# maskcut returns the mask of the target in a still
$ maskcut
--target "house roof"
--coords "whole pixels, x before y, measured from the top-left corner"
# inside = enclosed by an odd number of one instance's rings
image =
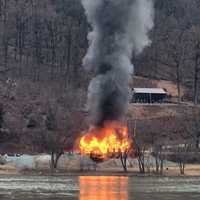
[[[141,93],[156,94],[167,94],[165,90],[161,88],[133,88],[133,92],[136,93]]]

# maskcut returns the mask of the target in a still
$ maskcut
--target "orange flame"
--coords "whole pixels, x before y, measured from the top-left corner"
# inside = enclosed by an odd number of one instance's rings
[[[128,136],[128,128],[118,123],[108,123],[103,127],[97,128],[93,128],[87,132],[84,136],[80,138],[79,145],[80,154],[89,155],[95,158],[99,158],[103,160],[107,158],[114,157],[115,157],[121,153],[127,152],[130,148],[131,147],[131,143]]]

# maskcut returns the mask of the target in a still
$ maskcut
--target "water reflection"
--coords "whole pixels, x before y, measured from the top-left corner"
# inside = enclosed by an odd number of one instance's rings
[[[70,176],[32,176],[14,176],[11,175],[7,176],[0,176],[0,200],[71,200],[200,200],[200,177],[118,177],[100,176],[102,177],[94,176],[86,177]]]
[[[88,177],[84,176],[79,177],[80,196],[80,200],[107,200],[105,199],[114,200],[128,200],[128,193],[127,189],[128,183],[128,177],[117,177],[99,176],[101,177],[95,176]]]

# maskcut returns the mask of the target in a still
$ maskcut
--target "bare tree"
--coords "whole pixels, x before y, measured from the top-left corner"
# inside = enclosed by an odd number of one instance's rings
[[[193,49],[192,50],[193,54],[194,66],[194,95],[193,100],[195,105],[199,104],[198,103],[198,99],[199,93],[198,94],[199,88],[199,79],[200,63],[200,32],[200,27],[198,26],[193,26],[191,29],[191,37],[192,43],[191,45]]]
[[[185,120],[184,118],[185,123],[183,125],[185,129],[186,134],[186,139],[192,144],[193,148],[193,150],[199,150],[200,146],[200,110],[199,112],[198,107],[195,106],[191,111],[191,114],[189,115],[185,115]]]
[[[132,145],[133,150],[132,151],[132,155],[134,152],[134,156],[137,158],[138,162],[139,171],[140,173],[144,173],[146,172],[145,167],[146,160],[145,156],[146,150],[147,152],[150,146],[149,143],[149,135],[146,135],[146,125],[145,127],[142,121],[139,122],[134,120],[129,120],[129,130],[133,143],[133,147]]]
[[[184,175],[185,173],[185,169],[188,157],[188,154],[187,154],[189,151],[189,146],[190,145],[186,144],[181,147],[177,147],[177,150],[175,150],[175,159],[178,164],[180,170],[180,174]]]
[[[127,163],[128,153],[128,149],[126,152],[120,153],[120,158],[122,165],[122,166],[124,170],[124,172],[127,172]]]

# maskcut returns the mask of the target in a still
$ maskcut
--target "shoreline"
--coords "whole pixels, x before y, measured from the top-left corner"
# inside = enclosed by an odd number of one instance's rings
[[[8,163],[10,164],[0,165],[0,175],[32,175],[59,176],[124,176],[147,177],[200,177],[200,164],[186,164],[185,170],[185,174],[184,175],[180,174],[180,170],[178,166],[176,165],[169,165],[164,167],[163,169],[163,173],[162,175],[158,174],[155,172],[155,168],[146,169],[146,173],[140,173],[137,165],[130,166],[129,165],[127,173],[126,171],[125,173],[120,165],[116,166],[113,166],[112,163],[106,163],[102,165],[97,165],[97,167],[90,167],[82,169],[81,170],[78,163],[71,163],[72,165],[71,166],[67,165],[58,166],[58,169],[55,169],[53,173],[52,173],[47,162],[46,165],[41,165],[37,167],[33,168],[26,166],[19,167],[13,163]]]
[[[200,177],[200,174],[187,174],[187,173],[183,175],[179,174],[174,174],[176,173],[171,174],[163,173],[163,175],[157,174],[153,172],[151,173],[143,173],[132,171],[125,172],[121,171],[109,171],[105,170],[99,171],[87,171],[73,170],[63,171],[65,170],[60,171],[60,170],[57,171],[52,173],[50,170],[25,170],[21,171],[5,170],[0,170],[0,176],[116,176],[135,177],[158,177],[156,178],[169,177],[176,178],[181,177],[185,178],[192,177]]]

